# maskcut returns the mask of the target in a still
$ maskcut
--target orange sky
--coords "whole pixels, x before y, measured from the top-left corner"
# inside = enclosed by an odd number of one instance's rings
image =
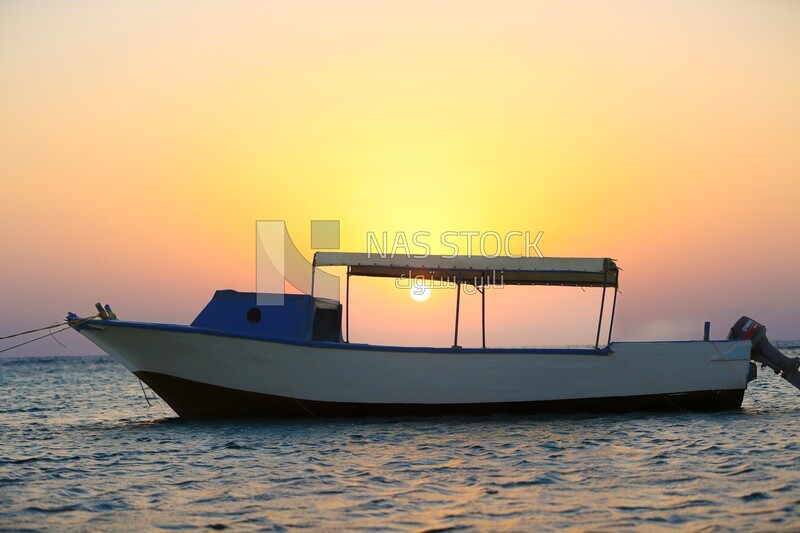
[[[35,2],[8,0],[0,3],[0,247],[0,332],[11,332],[56,321],[69,310],[88,315],[95,300],[109,301],[124,319],[188,323],[217,288],[254,289],[255,219],[285,219],[296,243],[308,256],[310,219],[341,219],[343,250],[364,251],[367,231],[544,231],[540,249],[550,256],[612,256],[623,269],[617,326],[620,339],[691,338],[701,335],[703,319],[713,319],[713,335],[721,337],[740,314],[751,313],[769,327],[772,338],[800,338],[800,209],[800,3],[786,1],[684,2],[244,2]],[[509,344],[590,342],[597,292],[552,296],[545,287],[495,297],[494,339]],[[379,289],[383,304],[371,297],[364,280],[352,340],[407,342],[412,330],[421,343],[450,344],[454,293],[437,293],[424,305]],[[48,339],[16,354],[97,353],[75,335],[64,336],[68,351]],[[582,326],[578,336],[568,322],[577,307]],[[476,307],[468,301],[465,320],[475,320]],[[373,324],[376,308],[388,320]],[[529,326],[547,320],[542,331]]]

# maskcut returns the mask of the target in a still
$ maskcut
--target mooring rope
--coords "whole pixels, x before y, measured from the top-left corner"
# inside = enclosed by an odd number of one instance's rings
[[[626,363],[620,358],[615,355],[613,351],[611,351],[610,356],[645,383],[651,387],[667,401],[672,407],[678,411],[686,411],[688,410],[678,405],[671,400],[668,393],[649,380],[643,375],[638,372],[631,366]]]
[[[51,329],[60,325],[67,325],[66,321],[58,322],[54,323],[49,326],[34,329],[13,334],[0,337],[0,340],[3,340],[24,335],[40,331]]]
[[[28,334],[46,330],[51,330],[46,334],[0,350],[1,353],[11,350],[50,336],[60,344],[64,346],[59,340],[55,338],[56,334],[94,319],[100,317],[99,313],[88,317],[77,320],[70,321],[68,320],[54,323],[49,326],[33,329],[0,337],[1,340],[22,336]],[[143,382],[139,378],[139,382],[145,399],[149,408],[152,404],[144,388]],[[166,415],[163,408],[159,402],[157,402],[162,413]],[[64,326],[54,331],[52,329],[60,326]]]
[[[1,337],[0,340],[3,340],[20,336],[40,331],[51,330],[46,334],[0,350],[1,353],[23,346],[47,337],[54,336],[59,333],[71,328],[71,327],[85,323],[98,317],[100,315],[92,315],[92,316],[75,321],[71,323],[67,321],[60,322],[56,322],[51,325]],[[52,328],[61,327],[53,332]]]

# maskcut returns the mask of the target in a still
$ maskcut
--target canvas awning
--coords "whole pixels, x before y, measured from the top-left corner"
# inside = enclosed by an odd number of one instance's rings
[[[572,258],[536,257],[530,258],[467,256],[430,256],[419,258],[402,256],[384,257],[377,253],[317,252],[314,257],[314,267],[337,266],[348,266],[350,275],[359,276],[422,279],[473,284],[546,285],[593,287],[617,287],[618,267],[612,258]]]

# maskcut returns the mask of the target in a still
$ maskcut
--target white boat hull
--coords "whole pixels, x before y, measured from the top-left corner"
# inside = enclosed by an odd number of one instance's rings
[[[747,382],[751,345],[749,341],[615,342],[607,350],[469,349],[401,348],[318,342],[283,342],[232,336],[189,326],[169,328],[128,322],[104,321],[80,326],[79,331],[143,380],[181,416],[194,417],[231,416],[341,416],[561,411],[616,411],[739,408]]]

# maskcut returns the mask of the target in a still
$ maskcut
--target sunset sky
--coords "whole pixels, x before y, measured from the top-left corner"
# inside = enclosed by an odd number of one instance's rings
[[[431,232],[433,244],[443,231],[544,231],[539,247],[546,256],[614,257],[622,269],[615,337],[620,340],[700,338],[703,320],[712,320],[712,335],[722,337],[739,316],[746,313],[766,324],[773,339],[800,339],[800,3],[792,1],[705,1],[517,2],[411,1],[303,2],[101,1],[41,2],[6,0],[0,3],[0,335],[61,320],[68,311],[89,315],[96,301],[109,302],[123,319],[189,323],[217,288],[255,290],[255,220],[284,220],[300,250],[310,258],[310,220],[341,220],[342,250],[366,251],[366,232]],[[487,296],[489,343],[497,345],[591,343],[599,298],[597,290],[514,287]],[[355,280],[351,337],[356,342],[451,345],[455,293],[437,290],[426,303],[417,303],[387,281]],[[100,353],[76,333],[61,334],[64,349],[49,338],[5,355]],[[464,297],[464,346],[479,344],[479,299]]]

